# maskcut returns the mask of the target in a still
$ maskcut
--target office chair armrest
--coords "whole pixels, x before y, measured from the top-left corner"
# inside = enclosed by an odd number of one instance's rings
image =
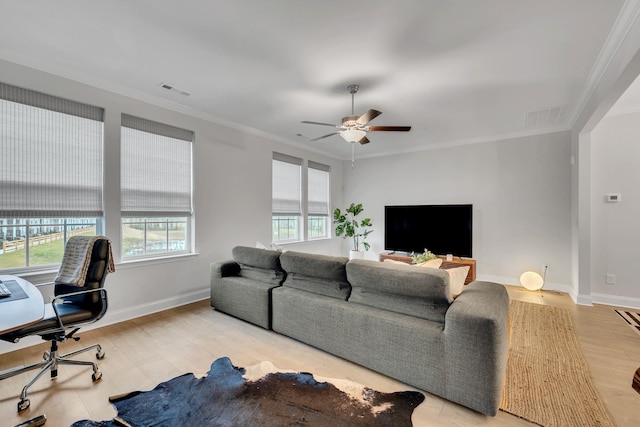
[[[64,299],[69,297],[86,295],[97,292],[101,293],[100,298],[105,301],[107,294],[106,289],[102,288],[98,288],[96,289],[89,289],[87,290],[64,294],[54,297],[51,303],[53,309],[60,327],[61,329],[65,329],[64,325],[56,307],[56,301],[64,303]],[[103,304],[101,312],[95,319],[86,323],[91,323],[96,321],[100,319],[105,313],[107,308],[105,303]]]

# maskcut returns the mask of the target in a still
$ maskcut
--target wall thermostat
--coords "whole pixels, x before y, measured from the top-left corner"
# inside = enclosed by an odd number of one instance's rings
[[[619,193],[609,193],[605,195],[605,198],[606,202],[613,203],[622,201],[621,200],[621,194]]]

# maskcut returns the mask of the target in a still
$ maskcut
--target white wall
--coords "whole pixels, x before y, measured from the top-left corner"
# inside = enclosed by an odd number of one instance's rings
[[[640,180],[640,170],[637,163],[640,158],[640,113],[608,117],[604,118],[591,133],[591,289],[594,302],[633,307],[640,307],[640,266],[637,255],[640,239],[640,192],[637,187]],[[605,193],[622,193],[621,203],[605,203]],[[617,283],[611,286],[605,283],[605,274],[615,274]]]
[[[572,260],[573,270],[572,285],[574,292],[578,292],[578,303],[589,305],[595,300],[592,295],[592,257],[591,194],[591,133],[620,96],[640,74],[640,19],[637,19],[639,1],[626,1],[620,17],[621,28],[627,28],[624,32],[613,32],[604,47],[600,59],[606,59],[598,65],[607,67],[599,76],[597,66],[589,79],[598,78],[593,90],[585,92],[585,96],[578,104],[578,110],[575,114],[572,130],[573,153],[575,160],[572,187],[572,239],[573,245]],[[640,308],[640,304],[636,304],[635,308]]]
[[[255,245],[256,241],[271,244],[271,172],[272,152],[276,151],[329,165],[331,169],[332,207],[342,202],[342,162],[284,144],[163,108],[5,61],[0,61],[0,80],[6,83],[105,108],[105,177],[106,235],[113,241],[116,261],[120,254],[119,202],[119,162],[120,116],[123,112],[195,131],[194,163],[195,247],[197,255],[172,259],[167,262],[118,263],[116,272],[108,277],[106,287],[108,291],[110,307],[102,325],[204,298],[209,296],[209,268],[211,262],[231,258],[231,248],[236,245]],[[291,245],[302,250],[338,255],[341,242],[336,238]],[[24,276],[37,285],[53,280],[53,273]],[[19,347],[1,343],[0,352],[13,350]],[[44,285],[40,288],[47,297],[51,286]]]
[[[473,203],[473,256],[477,261],[477,278],[518,285],[520,273],[530,269],[540,271],[543,264],[549,264],[546,287],[569,291],[571,279],[571,236],[570,217],[571,209],[570,132],[550,134],[424,151],[388,157],[356,160],[354,170],[349,163],[345,163],[345,206],[352,202],[362,202],[367,216],[371,217],[375,231],[367,238],[372,247],[366,258],[375,259],[384,249],[384,206],[396,204],[428,204]]]

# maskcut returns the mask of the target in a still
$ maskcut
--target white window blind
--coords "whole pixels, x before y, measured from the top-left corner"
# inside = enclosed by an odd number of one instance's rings
[[[18,218],[49,217],[97,217],[103,215],[103,109],[9,85],[0,82],[0,195],[0,217]]]
[[[302,215],[301,190],[301,171],[302,159],[274,152],[273,154],[272,189],[272,215],[297,216]]]
[[[308,216],[329,216],[329,201],[330,189],[329,185],[330,167],[322,164],[311,161],[308,162]]]
[[[171,216],[189,216],[192,212],[192,146],[194,132],[132,116],[123,114],[121,132],[121,209],[123,216],[136,217]]]

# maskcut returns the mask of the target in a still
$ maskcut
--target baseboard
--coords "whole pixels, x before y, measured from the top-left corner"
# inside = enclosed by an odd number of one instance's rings
[[[593,300],[592,295],[588,294],[589,295],[582,294],[578,294],[576,298],[574,298],[574,302],[579,305],[592,306]]]
[[[629,308],[636,309],[640,309],[640,298],[625,297],[613,295],[596,293],[592,293],[592,297],[593,303]]]
[[[613,295],[596,293],[588,294],[579,294],[569,285],[560,283],[546,282],[544,285],[543,290],[566,292],[577,305],[583,305],[590,306],[594,304],[601,304],[636,309],[640,309],[640,298],[625,297]],[[489,281],[508,285],[519,286],[519,279],[499,276],[483,275],[479,275],[476,280]]]
[[[83,330],[88,330],[113,324],[177,307],[210,298],[210,289],[208,288],[165,299],[117,310],[109,310],[103,318],[97,323],[83,328]]]
[[[147,315],[206,299],[210,298],[210,290],[207,286],[207,288],[172,297],[118,310],[109,310],[101,320],[93,324],[82,327],[81,331],[87,331]],[[43,341],[37,336],[23,338],[17,343],[0,342],[0,355],[6,353],[42,343]]]
[[[478,275],[476,280],[493,282],[507,285],[516,286],[521,286],[518,278],[488,275]],[[562,292],[567,293],[572,297],[575,301],[573,288],[569,285],[560,283],[550,282],[545,282],[542,290],[549,290]]]

